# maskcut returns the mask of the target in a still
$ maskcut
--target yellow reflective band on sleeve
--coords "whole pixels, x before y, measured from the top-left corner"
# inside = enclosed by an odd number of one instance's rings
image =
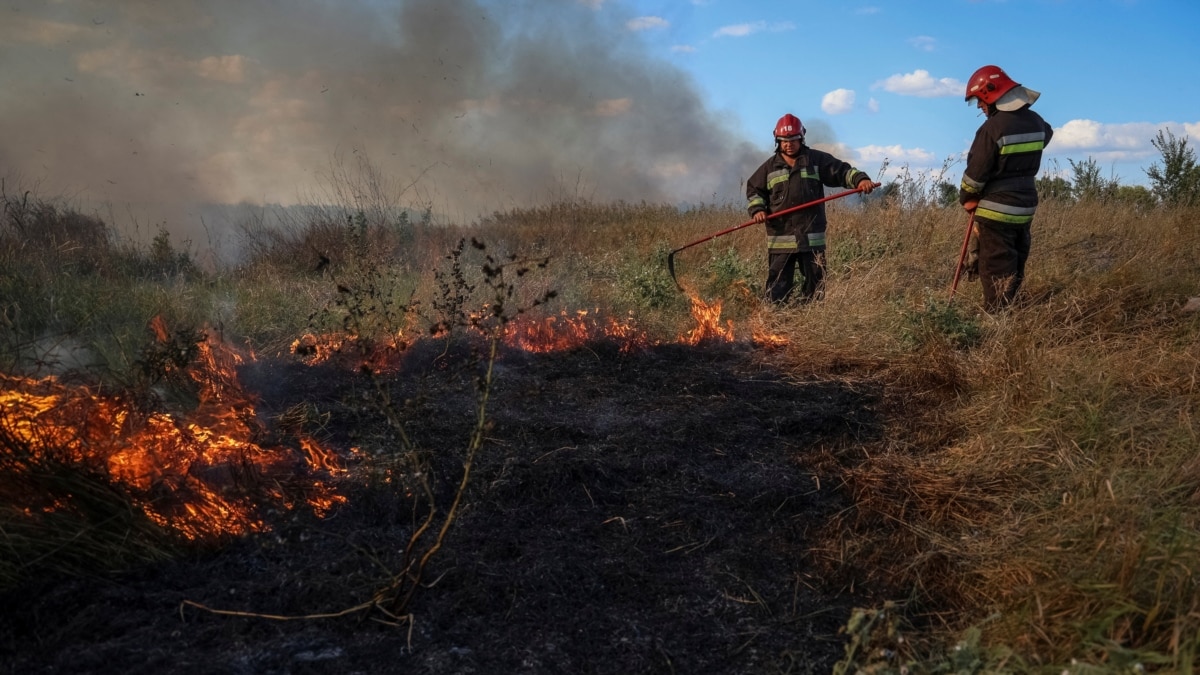
[[[855,188],[857,184],[863,178],[859,178],[859,174],[866,175],[855,167],[851,167],[851,171],[847,173],[847,181],[845,187],[850,188]]]
[[[760,196],[757,195],[748,201],[748,208],[761,207],[765,207],[765,200]]]
[[[962,189],[968,192],[974,193],[978,193],[983,189],[984,184],[964,174],[962,179],[961,186]]]

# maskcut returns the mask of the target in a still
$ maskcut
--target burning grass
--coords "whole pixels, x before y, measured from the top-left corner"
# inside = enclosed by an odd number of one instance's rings
[[[321,514],[344,499],[327,479],[344,471],[341,460],[310,436],[292,438],[293,446],[268,444],[256,415],[254,397],[240,386],[236,369],[248,358],[209,333],[194,348],[194,360],[185,364],[184,375],[195,386],[195,406],[174,414],[128,390],[117,390],[96,382],[82,382],[56,377],[0,376],[0,468],[6,477],[0,489],[4,512],[3,529],[10,554],[0,566],[0,578],[13,582],[37,571],[58,570],[73,573],[99,565],[126,565],[140,557],[160,558],[183,546],[212,546],[268,528],[261,515],[265,503],[288,509],[309,508]],[[166,345],[172,338],[158,316],[150,323],[159,345]]]
[[[371,256],[327,255],[328,267],[286,265],[309,256],[320,238],[274,239],[269,255],[202,286],[179,282],[181,290],[139,303],[141,323],[185,297],[191,313],[221,316],[227,332],[245,336],[272,358],[304,358],[310,365],[346,357],[349,369],[386,373],[453,311],[435,308],[439,283],[426,272],[447,267],[445,254],[464,233],[492,243],[496,260],[521,252],[550,262],[544,274],[513,291],[523,307],[555,290],[555,302],[514,318],[503,327],[501,345],[527,353],[562,353],[602,339],[631,352],[665,344],[737,343],[764,346],[793,379],[879,387],[887,428],[881,437],[828,449],[819,462],[838,477],[851,506],[830,517],[810,551],[831,583],[877,589],[897,603],[862,610],[848,628],[857,651],[847,667],[934,672],[952,666],[1030,672],[1078,663],[1115,672],[1141,669],[1188,672],[1200,652],[1200,591],[1193,571],[1200,552],[1200,462],[1196,460],[1200,315],[1180,310],[1200,289],[1200,217],[1195,210],[1138,210],[1113,204],[1047,202],[1039,212],[1022,305],[998,317],[981,313],[978,286],[962,285],[953,303],[946,298],[964,222],[959,211],[882,202],[863,207],[832,204],[828,286],[824,302],[800,307],[764,308],[750,291],[764,274],[760,237],[751,233],[686,251],[678,265],[689,294],[678,293],[665,268],[664,251],[742,220],[739,212],[709,207],[686,213],[656,207],[579,205],[497,214],[472,228],[369,230]],[[24,285],[10,247],[4,273],[4,315],[12,326],[3,428],[8,461],[25,479],[5,485],[4,544],[28,568],[31,562],[102,546],[114,567],[169,555],[175,536],[235,535],[258,527],[228,486],[264,485],[261,477],[285,468],[311,476],[332,474],[337,465],[309,439],[267,444],[245,402],[221,397],[221,413],[194,408],[192,417],[166,413],[117,395],[122,389],[18,373],[21,350],[53,324],[50,313],[15,311],[63,295],[49,275]],[[204,531],[206,521],[155,491],[164,483],[195,491],[196,504],[246,515],[220,519],[231,531]],[[131,316],[100,304],[87,324],[129,336]],[[460,261],[461,289],[481,288],[476,272],[483,254],[466,248]],[[165,443],[182,456],[180,478],[163,478],[171,463],[155,458]],[[90,273],[101,266],[76,265],[75,285],[110,283]],[[486,307],[468,292],[457,308]],[[44,427],[71,429],[58,435],[34,430]],[[297,509],[303,501],[274,493]],[[64,517],[89,527],[63,527]]]

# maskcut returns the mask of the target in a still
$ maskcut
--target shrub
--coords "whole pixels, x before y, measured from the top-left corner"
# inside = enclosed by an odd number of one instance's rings
[[[922,347],[937,341],[944,341],[959,349],[967,349],[980,343],[983,335],[978,319],[950,301],[942,301],[931,297],[926,300],[924,307],[903,312],[902,317],[901,336],[904,342],[913,347]]]

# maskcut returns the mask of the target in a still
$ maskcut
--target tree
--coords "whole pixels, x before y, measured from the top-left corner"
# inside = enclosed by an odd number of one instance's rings
[[[1116,202],[1129,205],[1133,207],[1138,211],[1147,211],[1157,206],[1158,201],[1153,192],[1147,187],[1140,185],[1119,185],[1112,197]]]
[[[1070,201],[1072,198],[1072,187],[1069,181],[1060,176],[1044,175],[1036,179],[1035,183],[1040,201]]]
[[[1146,174],[1150,180],[1154,194],[1165,204],[1174,206],[1187,205],[1200,202],[1200,169],[1197,165],[1194,151],[1187,144],[1187,136],[1178,139],[1168,130],[1158,130],[1157,138],[1151,141],[1154,147],[1160,152],[1163,164],[1156,163],[1146,170]]]
[[[1094,158],[1089,157],[1089,159],[1078,162],[1068,159],[1074,173],[1073,194],[1078,201],[1105,201],[1114,195],[1119,185],[1117,179],[1106,179],[1102,177],[1100,167]]]
[[[959,197],[959,187],[948,181],[942,181],[936,184],[936,194],[937,204],[944,207],[957,206]]]

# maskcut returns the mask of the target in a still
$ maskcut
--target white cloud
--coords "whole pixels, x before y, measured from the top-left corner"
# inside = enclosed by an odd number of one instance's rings
[[[873,113],[878,113],[880,109],[880,105],[877,99],[871,97],[868,102],[867,105],[868,110]]]
[[[1062,155],[1071,150],[1084,151],[1090,154],[1104,153],[1110,158],[1138,159],[1159,154],[1152,144],[1160,130],[1166,129],[1177,136],[1185,135],[1192,139],[1200,134],[1200,122],[1169,122],[1155,123],[1143,122],[1108,124],[1086,119],[1074,119],[1056,129],[1047,151]]]
[[[578,0],[581,4],[588,7],[592,9],[599,9],[604,5],[605,0]]]
[[[693,53],[697,51],[695,47],[691,45],[673,45],[670,49],[670,51],[678,53]]]
[[[927,70],[919,69],[911,73],[894,75],[873,85],[873,88],[881,88],[889,92],[901,95],[923,97],[938,97],[961,96],[965,90],[966,85],[952,78],[944,78],[934,79]]]
[[[637,31],[666,28],[669,24],[665,19],[655,16],[643,16],[631,19],[626,23],[626,27],[630,30]]]
[[[856,96],[854,91],[842,88],[839,88],[824,95],[821,105],[821,109],[826,113],[832,115],[844,114],[852,110],[854,105]]]
[[[1065,160],[1081,161],[1091,159],[1111,173],[1113,178],[1136,183],[1143,180],[1145,168],[1155,163],[1161,163],[1161,153],[1152,144],[1160,131],[1167,130],[1178,138],[1186,135],[1190,139],[1200,137],[1200,121],[1179,123],[1173,121],[1157,123],[1143,122],[1121,123],[1106,123],[1085,119],[1075,119],[1055,128],[1054,135],[1045,152],[1051,159],[1042,165],[1047,174],[1057,174],[1070,179],[1072,172]]]
[[[907,40],[912,46],[918,50],[922,51],[931,52],[935,50],[936,46],[936,42],[935,38],[928,36],[918,36]]]
[[[766,21],[759,21],[757,22],[730,25],[719,28],[713,35],[715,37],[744,37],[763,30],[767,27]]]
[[[862,162],[882,162],[886,159],[892,167],[908,164],[916,164],[922,166],[931,166],[937,162],[937,157],[932,153],[922,148],[908,148],[898,145],[881,146],[876,144],[856,148],[855,152]]]
[[[1090,120],[1071,120],[1055,131],[1055,135],[1051,142],[1056,148],[1071,149],[1092,148],[1100,145],[1103,134],[1103,124]]]
[[[759,21],[755,22],[729,25],[720,28],[713,33],[713,37],[745,37],[764,30],[768,30],[772,32],[783,32],[795,30],[797,26],[792,22],[777,22],[769,24],[765,21]]]

